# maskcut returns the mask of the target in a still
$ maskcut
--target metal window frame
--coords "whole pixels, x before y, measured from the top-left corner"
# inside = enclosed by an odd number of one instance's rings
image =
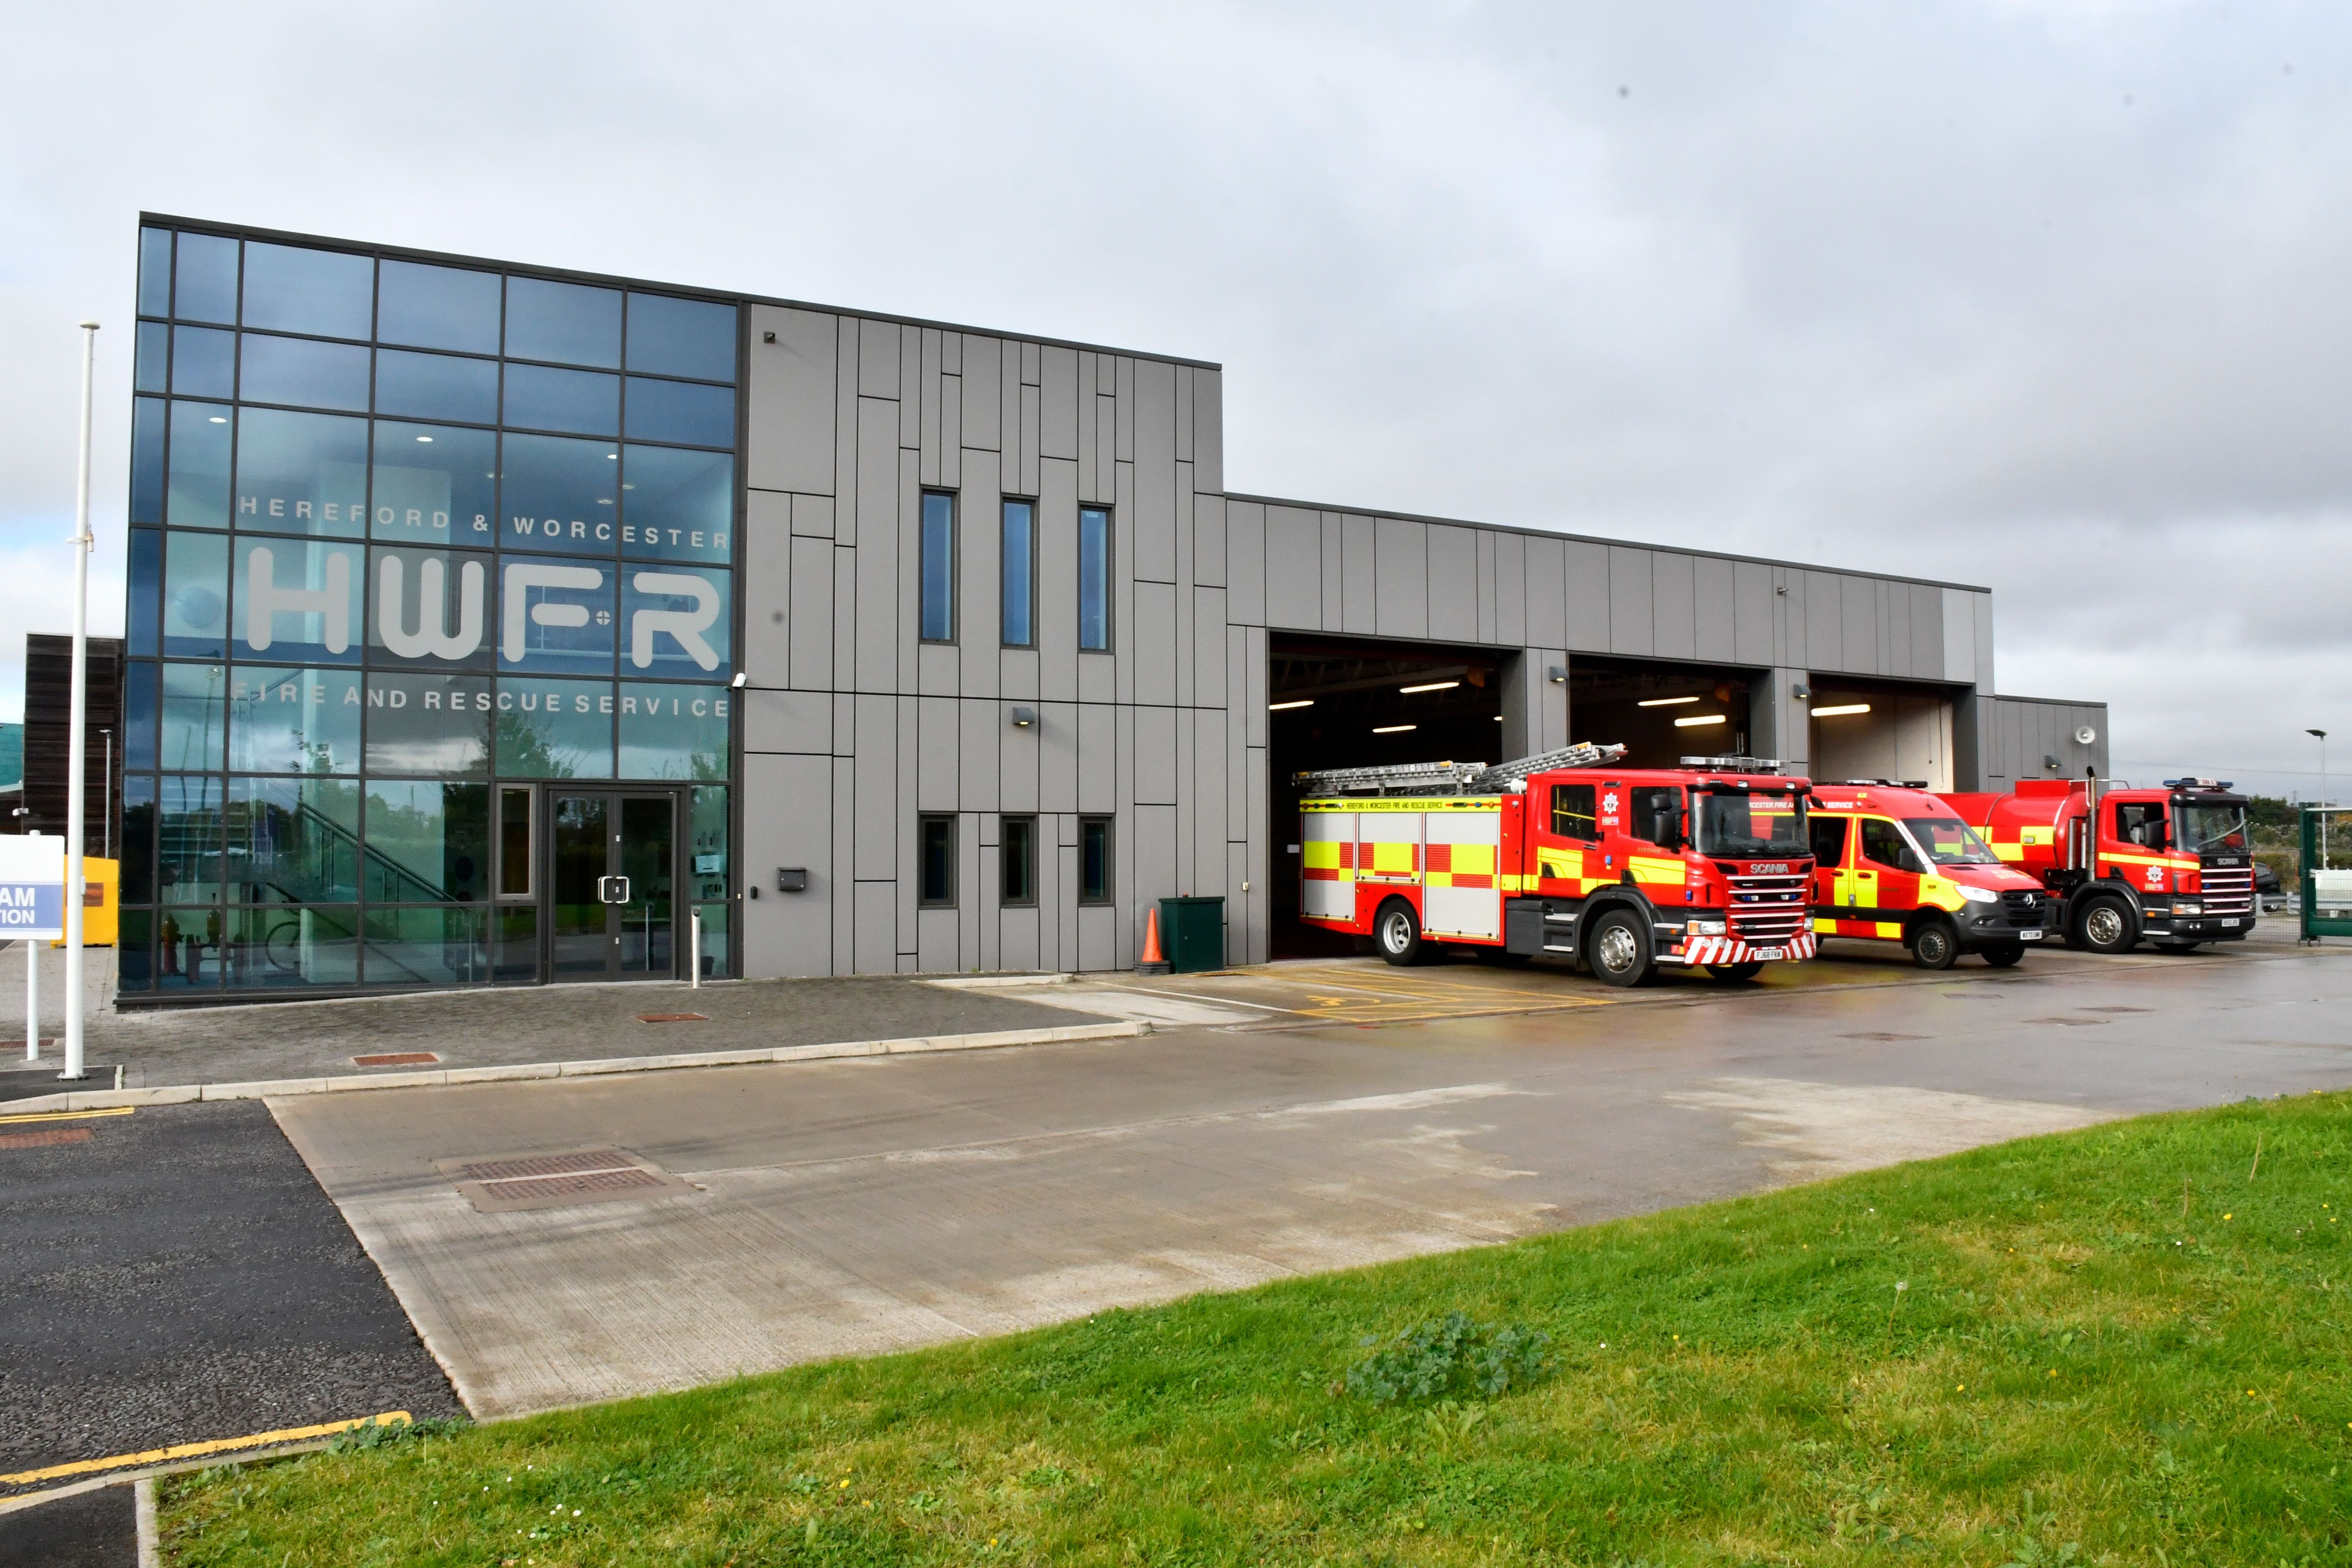
[[[1005,495],[1000,498],[998,571],[1000,647],[1034,651],[1038,647],[1041,506],[1037,497]],[[1029,517],[1028,568],[1028,640],[1016,642],[1005,637],[1006,606],[1003,598],[1005,542],[1011,507],[1027,507]]]
[[[955,813],[919,813],[917,819],[917,842],[915,847],[917,908],[921,909],[953,909],[958,907],[958,818]],[[943,827],[946,837],[946,886],[942,898],[927,897],[923,884],[924,871],[924,833],[934,825]]]
[[[919,488],[917,520],[917,629],[919,645],[950,647],[958,645],[961,628],[961,532],[962,521],[960,490],[938,486]],[[948,505],[947,636],[938,638],[924,635],[924,592],[929,574],[925,556],[928,529],[922,509],[934,497],[943,499]]]
[[[1117,513],[1113,505],[1081,505],[1078,509],[1078,614],[1076,619],[1079,653],[1110,654],[1116,648],[1115,608]],[[1091,512],[1100,514],[1104,520],[1102,606],[1103,639],[1100,645],[1088,645],[1084,639],[1085,552],[1084,531],[1086,516]]]
[[[1116,904],[1116,816],[1108,814],[1086,814],[1079,816],[1077,904],[1081,907],[1108,907]],[[1086,837],[1088,829],[1099,826],[1104,836],[1104,881],[1100,895],[1088,895],[1085,886]]]
[[[999,908],[1024,909],[1039,906],[1039,816],[1034,813],[1000,814],[998,825],[999,877],[998,881]],[[1013,826],[1017,824],[1025,826],[1026,855],[1021,858],[1025,868],[1026,894],[1020,897],[1010,896],[1007,886],[1010,871],[1015,862],[1009,853]]]

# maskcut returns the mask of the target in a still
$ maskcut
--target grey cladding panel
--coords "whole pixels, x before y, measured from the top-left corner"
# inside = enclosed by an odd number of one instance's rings
[[[1001,388],[1003,341],[993,337],[964,336],[963,346],[961,440],[966,448],[999,451],[1002,441]],[[965,467],[968,474],[973,466],[967,458]]]
[[[916,809],[927,812],[956,811],[960,804],[960,742],[958,721],[960,705],[954,698],[922,698],[917,700],[915,739],[918,766]]]
[[[1688,659],[1696,658],[1696,584],[1694,558],[1679,552],[1661,551],[1651,552],[1653,581],[1653,652],[1661,657]]]
[[[827,692],[751,689],[742,693],[744,744],[746,751],[829,755],[833,748],[833,697]]]
[[[1223,492],[1222,372],[1196,368],[1193,374],[1193,409],[1195,483],[1202,491],[1213,494]]]
[[[858,879],[891,879],[897,875],[897,699],[869,695],[856,699],[855,735],[857,795],[855,801],[855,868]]]
[[[860,318],[860,358],[858,389],[860,395],[893,399],[898,397],[901,363],[901,328],[896,324]]]
[[[1136,666],[1134,700],[1140,703],[1173,703],[1176,700],[1175,669],[1177,657],[1175,589],[1171,584],[1139,582],[1134,585],[1133,657]]]
[[[1174,443],[1174,366],[1156,362],[1135,363],[1133,373],[1137,407],[1135,424],[1135,575],[1140,580],[1172,583],[1175,579],[1175,530],[1178,520]],[[1184,510],[1189,521],[1189,497]]]
[[[1422,634],[1432,638],[1465,642],[1486,640],[1480,636],[1480,532],[1465,529],[1431,525],[1423,529],[1425,552],[1425,631]]]
[[[1076,459],[1078,453],[1077,395],[1078,391],[1078,351],[1047,345],[1042,350],[1039,450],[1042,458]]]
[[[1772,567],[1754,562],[1733,563],[1733,649],[1730,656],[1735,661],[1759,667],[1768,667],[1778,663],[1779,656],[1774,631],[1775,608],[1774,575]]]
[[[751,308],[744,481],[753,488],[830,495],[835,489],[836,349],[838,335],[835,317],[812,312],[762,306]],[[768,331],[777,334],[772,345],[762,339]]]
[[[1192,498],[1193,526],[1192,582],[1199,585],[1223,587],[1228,584],[1226,503],[1222,497],[1200,493]]]
[[[1737,658],[1735,563],[1724,560],[1691,557],[1696,605],[1695,658],[1726,663]]]
[[[1916,678],[1934,679],[1942,675],[1943,635],[1941,590],[1923,584],[1896,584],[1896,592],[1907,589],[1910,601],[1910,674]]]
[[[1325,574],[1323,558],[1325,532],[1319,513],[1278,506],[1263,507],[1265,541],[1264,609],[1266,625],[1291,629],[1318,630],[1323,627],[1322,597]]]
[[[1494,534],[1494,585],[1496,639],[1506,645],[1523,646],[1528,639],[1528,539],[1513,532]],[[1553,573],[1556,583],[1560,574]]]
[[[834,607],[833,558],[835,547],[826,540],[796,538],[792,541],[793,563],[788,627],[791,637],[790,683],[797,688],[824,690],[833,688]]]
[[[1802,574],[1805,592],[1805,646],[1802,658],[1807,666],[1817,670],[1838,670],[1851,668],[1844,656],[1843,600],[1841,578],[1832,574],[1807,571]]]
[[[1596,652],[1606,651],[1611,647],[1611,586],[1609,549],[1605,545],[1581,540],[1562,542],[1565,578],[1565,620],[1558,628],[1535,617],[1533,594],[1541,576],[1531,542],[1529,558],[1530,615],[1526,639],[1530,643]]]
[[[1883,669],[1878,643],[1875,584],[1867,578],[1840,577],[1834,579],[1842,614],[1840,668],[1855,673],[1871,673]]]
[[[744,973],[749,978],[819,975],[830,973],[834,896],[831,835],[832,762],[822,756],[750,756],[743,761],[742,785],[749,798],[789,805],[786,809],[745,812],[743,856],[744,877],[762,886],[763,898],[740,903]],[[776,870],[790,867],[808,871],[806,891],[790,896],[774,892]]]
[[[1420,638],[1431,637],[1432,526],[1419,521],[1380,517],[1374,521],[1375,612],[1374,629],[1382,636]],[[1475,636],[1475,598],[1472,603],[1472,628]]]
[[[1340,628],[1350,633],[1375,633],[1380,629],[1377,616],[1377,535],[1373,519],[1345,514],[1339,518],[1341,584]]]
[[[1654,653],[1654,586],[1652,552],[1643,549],[1612,546],[1608,548],[1610,595],[1610,651],[1646,656]]]

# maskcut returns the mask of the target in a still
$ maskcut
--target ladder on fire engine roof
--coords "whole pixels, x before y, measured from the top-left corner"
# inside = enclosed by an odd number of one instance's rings
[[[1497,793],[1538,772],[1600,766],[1624,756],[1625,745],[1580,743],[1488,767],[1481,763],[1423,763],[1299,772],[1293,781],[1310,792],[1413,795]]]

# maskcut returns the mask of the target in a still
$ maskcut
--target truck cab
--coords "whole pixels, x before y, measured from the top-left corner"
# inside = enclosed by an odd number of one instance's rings
[[[2009,867],[1939,796],[1884,779],[1816,784],[1809,813],[1811,845],[1815,861],[1811,900],[1812,929],[1818,938],[1900,943],[1922,969],[1947,970],[1964,953],[1977,953],[1995,968],[2015,965],[2028,947],[2055,934],[2057,906],[2036,879]]]
[[[2227,781],[2192,777],[2164,781],[2161,788],[2108,787],[2100,780],[2023,780],[2011,795],[1956,795],[1944,797],[2002,859],[2035,879],[2062,903],[2061,926],[2069,946],[2102,952],[2126,952],[2144,938],[2164,952],[2186,952],[2205,942],[2242,941],[2252,932],[2257,918],[2252,840],[2246,816],[2248,802]]]

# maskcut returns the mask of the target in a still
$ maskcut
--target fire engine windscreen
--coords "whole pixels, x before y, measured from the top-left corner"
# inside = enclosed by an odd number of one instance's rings
[[[1916,847],[1927,860],[1939,866],[2002,864],[1999,858],[1979,837],[1956,816],[1906,818],[1902,822]]]
[[[1696,849],[1705,856],[1736,858],[1808,855],[1810,849],[1801,801],[1791,795],[1759,792],[1717,793],[1695,791],[1697,820]]]
[[[2183,852],[2197,853],[2210,850],[2240,850],[2249,847],[2244,807],[2233,805],[2175,805],[2179,844]]]

